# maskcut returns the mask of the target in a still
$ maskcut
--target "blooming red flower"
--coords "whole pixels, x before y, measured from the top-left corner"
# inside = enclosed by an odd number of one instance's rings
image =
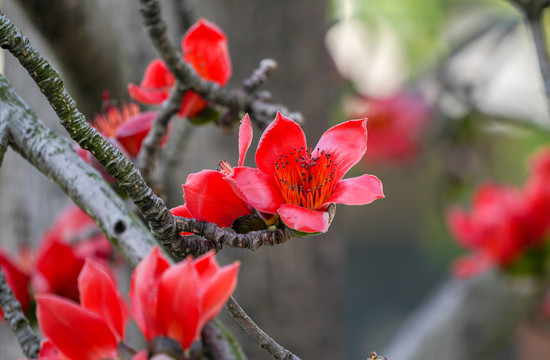
[[[460,259],[455,263],[454,272],[460,276],[470,276],[478,273],[493,265],[507,266],[514,262],[521,254],[528,243],[526,223],[528,210],[524,195],[521,189],[509,186],[499,186],[491,184],[487,184],[478,189],[474,197],[470,214],[459,208],[452,208],[447,217],[449,226],[451,231],[460,244],[469,249],[474,251],[474,255]]]
[[[94,118],[93,125],[103,136],[124,152],[133,157],[138,155],[143,141],[149,132],[157,115],[157,112],[145,112],[141,113],[138,106],[134,103],[130,103],[122,106],[121,110],[111,105],[107,106],[105,113],[97,114]],[[167,141],[165,136],[163,142]]]
[[[29,308],[30,302],[30,297],[28,288],[29,284],[29,276],[26,274],[0,249],[0,268],[4,274],[7,284],[13,292],[15,297],[19,302],[24,312]],[[4,317],[4,313],[0,307],[0,322]]]
[[[193,260],[189,257],[183,261],[173,266],[161,255],[159,250],[155,247],[148,256],[139,263],[134,272],[131,280],[130,295],[134,317],[145,337],[149,341],[158,336],[165,336],[177,341],[185,351],[199,336],[203,326],[217,315],[233,291],[236,286],[239,263],[237,262],[220,268],[215,259],[213,251]]]
[[[213,222],[222,227],[230,227],[235,219],[242,216],[252,214],[252,208],[236,194],[230,185],[224,178],[233,170],[227,163],[222,162],[222,171],[206,170],[190,174],[183,186],[185,203],[187,210],[191,216],[180,215],[187,217],[191,217],[201,221]],[[250,145],[252,138],[252,127],[248,115],[245,115],[241,122],[239,130],[239,158],[238,167],[243,165],[247,150]]]
[[[255,158],[258,169],[241,166],[236,167],[226,179],[241,198],[260,212],[279,215],[282,221],[290,228],[306,233],[326,232],[330,222],[328,209],[331,204],[363,205],[383,197],[382,184],[375,176],[367,175],[342,180],[343,176],[361,159],[367,148],[367,139],[366,120],[351,120],[335,126],[325,132],[315,147],[308,149],[304,133],[298,124],[279,113],[276,118],[264,132],[260,140]]]
[[[230,77],[232,71],[226,36],[217,26],[201,18],[196,24],[189,28],[182,41],[182,47],[183,59],[186,63],[190,64],[201,78],[215,82],[222,86],[226,84]],[[129,84],[128,88],[130,96],[137,101],[147,104],[159,105],[168,98],[171,88],[175,85],[175,80],[163,60],[155,59],[147,68],[140,86]],[[193,91],[187,91],[183,99],[179,114],[183,117],[196,115],[209,104]]]
[[[40,327],[43,333],[57,350],[66,358],[77,360],[89,360],[112,359],[118,358],[117,344],[124,336],[124,329],[128,314],[126,306],[117,290],[113,279],[106,269],[91,261],[87,261],[78,280],[82,302],[80,306],[72,301],[53,295],[45,295],[37,296],[37,316]]]
[[[391,96],[380,98],[358,97],[351,99],[347,104],[347,112],[349,117],[356,118],[363,117],[368,118],[369,150],[364,158],[372,163],[392,162],[407,163],[415,158],[421,145],[422,137],[428,126],[431,112],[429,106],[420,96],[405,92],[401,92]]]

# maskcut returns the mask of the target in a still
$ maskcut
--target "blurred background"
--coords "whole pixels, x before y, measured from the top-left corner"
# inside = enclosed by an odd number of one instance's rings
[[[509,2],[498,0],[369,0],[314,1],[166,0],[161,3],[173,44],[179,44],[189,20],[203,17],[217,24],[227,35],[233,70],[229,88],[237,87],[266,58],[276,59],[279,68],[266,86],[275,100],[304,115],[307,140],[313,145],[328,127],[352,118],[368,117],[369,145],[365,158],[347,175],[374,174],[383,181],[386,198],[362,207],[339,206],[328,234],[295,239],[277,248],[261,248],[254,252],[224,248],[219,262],[242,261],[236,298],[258,325],[285,347],[304,359],[366,359],[370,351],[384,352],[401,325],[438,285],[450,279],[450,262],[464,251],[452,240],[445,223],[445,213],[451,204],[467,205],[475,187],[486,180],[520,185],[525,179],[529,154],[548,143],[550,124],[534,46],[518,12]],[[3,0],[2,9],[60,72],[69,91],[88,118],[100,111],[103,91],[122,103],[128,101],[126,84],[139,82],[148,63],[158,57],[142,26],[137,2],[128,0],[54,0]],[[0,170],[0,246],[16,254],[21,243],[37,244],[60,210],[70,201],[59,188],[10,150]],[[216,167],[220,160],[237,163],[237,137],[209,124],[192,127],[176,117],[173,122],[187,129],[176,164],[167,171],[165,188],[169,208],[183,203],[181,186],[189,173]],[[3,71],[18,92],[47,125],[64,134],[55,115],[25,71],[9,53],[3,55]],[[550,337],[543,329],[529,324],[510,335],[498,359],[541,359]],[[237,335],[250,359],[270,359],[225,313],[221,319]],[[1,328],[0,360],[21,356],[8,329]],[[255,127],[256,144],[262,131]],[[254,165],[250,151],[247,164]]]

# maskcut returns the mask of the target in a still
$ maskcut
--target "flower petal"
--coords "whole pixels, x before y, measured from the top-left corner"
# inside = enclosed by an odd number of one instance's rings
[[[214,24],[204,19],[200,19],[197,23],[190,27],[182,39],[182,49],[184,61],[192,65],[197,73],[204,79],[213,81],[223,86],[231,76],[232,68],[225,34]]]
[[[279,189],[272,176],[265,173],[257,169],[253,169],[248,167],[236,167],[230,175],[224,178],[231,186],[237,195],[259,211],[268,213],[275,214],[279,208],[285,201],[281,194]]]
[[[328,230],[329,224],[329,214],[325,211],[315,211],[291,204],[283,204],[278,211],[282,221],[290,228],[299,231],[308,233],[325,232]]]
[[[194,270],[191,259],[189,258],[164,271],[161,276],[158,289],[158,296],[157,319],[164,335],[177,341],[185,351],[198,337],[200,333],[199,322],[200,312],[199,308],[200,304],[200,291],[197,274]]]
[[[78,297],[77,279],[84,264],[84,260],[80,258],[76,257],[74,250],[68,245],[64,243],[55,235],[51,233],[47,233],[38,252],[37,259],[31,277],[32,284],[36,294],[51,293],[77,301]],[[63,263],[63,267],[58,265]]]
[[[115,133],[115,137],[118,141],[132,157],[136,157],[141,149],[142,142],[149,132],[155,119],[157,116],[157,112],[143,112],[129,119],[118,127]]]
[[[171,88],[175,83],[175,79],[165,63],[160,59],[154,59],[148,66],[145,71],[143,79],[140,86],[144,88],[158,89],[162,89]]]
[[[37,304],[37,316],[40,327],[43,333],[63,355],[71,359],[87,360],[108,359],[118,358],[117,340],[105,322],[95,314],[82,308],[73,302],[53,295],[36,296]]]
[[[214,251],[209,251],[209,252],[199,257],[192,262],[200,282],[203,283],[207,283],[211,282],[214,277],[219,270],[219,266],[216,260]]]
[[[335,181],[339,181],[345,174],[350,169],[363,157],[367,148],[367,132],[366,125],[367,119],[351,120],[335,126],[325,132],[319,141],[315,149],[331,154],[333,160],[337,165],[337,172],[335,177]]]
[[[202,221],[214,222],[221,227],[230,227],[234,220],[239,217],[250,214],[251,210],[247,204],[235,193],[229,184],[224,179],[225,175],[217,171],[211,170],[204,170],[198,173],[194,173],[189,175],[186,182],[183,186],[185,203],[190,213],[196,219]]]
[[[128,86],[128,92],[130,97],[135,100],[143,104],[156,105],[160,105],[169,97],[169,93],[168,89],[161,88],[157,89],[153,88],[146,88],[135,85],[130,83]]]
[[[199,114],[202,110],[208,106],[208,102],[206,101],[193,91],[187,91],[184,96],[181,105],[180,110],[177,114],[181,117],[193,117]]]
[[[288,155],[293,152],[302,148],[306,150],[306,138],[304,132],[297,123],[277,112],[275,120],[269,125],[261,136],[255,158],[258,169],[270,176],[274,174],[276,169],[276,163],[281,156]]]
[[[239,155],[238,166],[243,166],[247,151],[249,148],[252,141],[253,135],[252,127],[250,119],[248,114],[245,114],[241,121],[239,129]]]
[[[216,272],[215,276],[211,278],[209,282],[200,281],[201,288],[203,289],[201,323],[201,327],[207,322],[216,317],[233,292],[236,287],[240,263],[237,261],[234,263],[224,266]]]
[[[156,319],[157,303],[155,289],[157,289],[160,277],[163,272],[170,267],[169,263],[161,254],[158,248],[155,246],[146,258],[143,259],[137,266],[134,271],[131,279],[129,296],[130,296],[134,319],[148,341],[157,336],[162,335],[162,330],[159,326]]]
[[[384,198],[382,184],[378,178],[372,175],[365,175],[367,174],[361,176],[342,180],[337,183],[330,196],[324,203],[330,203],[350,205],[363,205],[368,204],[377,199]]]
[[[98,264],[88,259],[82,270],[78,279],[78,286],[80,294],[80,302],[82,307],[96,314],[105,321],[120,342],[124,337],[125,326],[128,316],[127,308],[118,291],[114,280],[109,272],[104,268]]]

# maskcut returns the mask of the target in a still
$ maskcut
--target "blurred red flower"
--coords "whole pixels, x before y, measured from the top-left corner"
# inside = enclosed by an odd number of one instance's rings
[[[197,23],[190,27],[184,36],[182,42],[182,48],[183,60],[192,66],[198,75],[203,79],[213,81],[224,87],[230,77],[232,70],[227,43],[227,39],[224,33],[214,24],[204,19],[200,19]],[[128,90],[130,95],[134,100],[146,104],[159,105],[169,97],[169,93],[175,83],[175,79],[164,62],[157,58],[149,65],[145,71],[144,77],[140,85],[128,84]],[[186,91],[178,114],[183,117],[196,115],[209,104],[194,91]]]
[[[373,163],[382,163],[386,162],[407,163],[415,158],[421,145],[422,138],[430,122],[430,109],[427,103],[418,95],[405,92],[401,92],[391,96],[382,98],[358,97],[350,99],[346,105],[347,116],[353,118],[368,118],[367,126],[369,134],[368,143],[368,151],[364,158]]]
[[[471,209],[469,213],[457,207],[452,207],[447,216],[448,224],[451,232],[461,245],[473,251],[473,254],[457,260],[454,265],[454,271],[457,276],[465,277],[475,275],[494,265],[504,268],[511,266],[529,250],[537,250],[542,251],[542,246],[548,238],[550,227],[550,190],[548,186],[550,178],[550,149],[546,149],[537,153],[532,157],[529,177],[522,188],[517,187],[488,184],[481,186],[475,193]]]
[[[187,349],[199,336],[203,326],[217,315],[236,287],[239,262],[221,267],[217,264],[212,251],[194,260],[189,257],[176,265],[170,266],[169,262],[160,253],[159,249],[155,247],[148,256],[139,263],[134,272],[131,281],[130,296],[134,318],[148,341],[158,336],[168,337],[178,342],[183,350]]]
[[[241,166],[236,167],[225,179],[229,182],[237,195],[260,212],[268,214],[278,214],[283,222],[290,228],[307,233],[326,232],[330,223],[328,208],[332,204],[363,205],[384,197],[380,180],[371,174],[342,180],[343,176],[363,157],[367,147],[367,137],[366,120],[351,120],[335,126],[325,132],[315,147],[308,149],[304,133],[298,124],[279,113],[276,118],[263,133],[258,146],[255,157],[257,169]]]
[[[69,359],[87,360],[110,359],[118,358],[118,342],[124,338],[124,332],[126,321],[128,317],[128,309],[117,290],[115,282],[107,270],[100,265],[88,260],[78,279],[78,285],[80,292],[80,306],[74,302],[55,295],[45,295],[37,296],[37,316],[40,327],[43,333],[49,340],[53,346],[61,354]]]

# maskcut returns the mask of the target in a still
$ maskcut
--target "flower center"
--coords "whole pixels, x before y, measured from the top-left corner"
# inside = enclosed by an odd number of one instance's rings
[[[219,168],[216,170],[227,176],[231,174],[233,170],[233,169],[229,164],[227,161],[224,160],[219,162]]]
[[[131,103],[122,105],[122,111],[112,105],[108,106],[104,113],[95,115],[93,122],[93,125],[103,136],[111,138],[115,137],[116,130],[125,122],[132,117],[138,115],[140,112],[138,105],[134,103]]]
[[[330,153],[323,151],[301,148],[299,149],[294,148],[289,154],[280,155],[275,165],[276,170],[274,175],[277,181],[281,192],[286,202],[307,208],[313,210],[319,209],[332,192],[335,184],[334,178],[337,167],[337,163],[334,162]]]

